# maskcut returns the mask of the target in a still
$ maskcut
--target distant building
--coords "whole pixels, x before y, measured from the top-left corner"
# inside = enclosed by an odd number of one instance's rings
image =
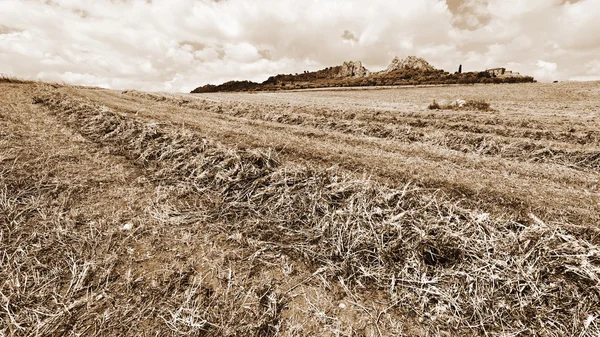
[[[487,69],[486,72],[487,72],[493,77],[521,77],[521,76],[518,72],[514,72],[509,70],[506,70],[506,68],[494,68],[490,69]]]
[[[505,68],[493,68],[491,69],[487,69],[486,72],[487,72],[493,77],[501,76],[505,74],[506,70]]]

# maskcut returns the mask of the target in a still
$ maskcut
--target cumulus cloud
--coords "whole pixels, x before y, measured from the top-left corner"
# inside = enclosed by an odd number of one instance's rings
[[[465,71],[510,65],[513,70],[537,76],[540,80],[575,79],[599,75],[596,55],[600,55],[600,35],[590,33],[600,30],[600,3],[594,0],[404,0],[391,2],[382,0],[359,1],[309,0],[204,1],[182,0],[103,0],[93,1],[57,0],[1,0],[0,5],[0,72],[24,77],[116,88],[134,88],[148,90],[188,91],[200,85],[236,79],[265,80],[269,75],[314,70],[338,64],[346,60],[360,60],[373,71],[384,68],[394,56],[419,55],[437,67],[452,71],[461,63]]]
[[[536,64],[538,68],[534,73],[535,77],[542,81],[550,81],[558,77],[557,69],[558,67],[556,63],[548,62],[541,60],[537,60]]]

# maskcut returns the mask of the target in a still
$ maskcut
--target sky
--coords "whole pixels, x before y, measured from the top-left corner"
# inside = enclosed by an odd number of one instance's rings
[[[501,66],[533,77],[542,82],[557,80],[600,80],[600,0],[367,0],[363,1],[303,0],[142,0],[0,0],[0,73],[19,77],[120,89],[134,89],[154,91],[187,92],[203,84],[218,84],[230,80],[264,81],[271,75],[312,71],[340,64],[344,61],[359,60],[371,71],[383,70],[394,57],[420,56],[438,68],[454,73],[462,63],[464,71],[476,71]]]

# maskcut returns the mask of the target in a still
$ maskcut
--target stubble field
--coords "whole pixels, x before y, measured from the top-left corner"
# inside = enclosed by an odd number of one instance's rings
[[[38,83],[0,83],[0,335],[183,335],[266,336],[518,335],[595,336],[600,329],[600,87],[598,83],[527,84],[208,94],[171,94],[105,90]],[[461,99],[489,101],[492,111],[426,109],[434,99],[439,102]]]

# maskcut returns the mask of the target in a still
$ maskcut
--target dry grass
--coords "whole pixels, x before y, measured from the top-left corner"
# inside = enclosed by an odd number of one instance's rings
[[[333,92],[244,95],[227,94],[207,96],[207,99],[159,94],[121,95],[110,92],[99,92],[96,100],[124,112],[135,113],[138,117],[186,125],[210,137],[229,144],[242,144],[247,147],[267,146],[278,150],[287,161],[318,163],[323,168],[334,165],[353,171],[363,171],[377,179],[400,187],[410,181],[422,187],[440,189],[468,208],[483,208],[495,215],[508,217],[521,222],[529,222],[528,213],[532,212],[543,217],[583,225],[591,225],[600,221],[599,195],[596,188],[598,157],[600,150],[595,144],[594,120],[580,120],[576,115],[567,117],[569,122],[558,122],[562,118],[542,115],[505,112],[504,109],[484,114],[469,111],[431,112],[427,110],[402,112],[368,108],[340,108],[334,104],[337,95],[349,100],[354,95],[368,95],[360,92],[342,93]],[[316,101],[298,104],[296,100],[332,98],[334,107]],[[277,102],[282,96],[288,98],[291,103]],[[358,105],[360,101],[356,100],[350,106]],[[377,91],[377,96],[386,97]],[[156,96],[164,97],[161,102]]]
[[[12,76],[4,74],[0,74],[0,83],[13,83],[22,84],[29,83],[33,83],[35,82],[31,80],[27,80]]]
[[[448,104],[441,105],[434,99],[432,103],[428,107],[429,110],[457,110],[480,111],[492,111],[489,103],[485,101],[481,100],[456,100]]]
[[[435,99],[434,99],[432,103],[428,106],[428,109],[433,110],[440,110],[443,108],[438,104],[440,103],[437,103]]]
[[[241,243],[251,240],[263,241],[267,250],[283,252],[315,269],[324,268],[325,284],[342,283],[353,294],[365,288],[382,292],[386,307],[376,315],[385,316],[388,312],[417,313],[423,333],[436,334],[440,332],[503,335],[519,333],[547,335],[568,335],[594,332],[600,304],[600,250],[596,245],[577,237],[559,223],[549,224],[534,217],[531,225],[493,220],[483,213],[458,208],[422,190],[408,185],[401,189],[393,189],[373,181],[359,179],[337,170],[322,171],[299,166],[284,165],[270,151],[229,149],[191,133],[175,128],[136,121],[102,107],[75,102],[64,96],[44,96],[45,104],[86,138],[137,163],[160,185],[177,186],[179,198],[186,198],[190,206],[178,214],[191,222],[222,223],[217,231],[242,237]],[[194,325],[189,321],[172,319],[171,328],[180,322],[186,327],[205,328],[208,320],[198,318]],[[201,301],[190,303],[191,308],[201,307]]]
[[[43,114],[39,105],[33,106],[26,95],[18,101],[6,102],[19,106],[19,114],[0,113],[2,132],[0,139],[0,336],[39,336],[62,335],[104,336],[125,335],[189,335],[258,336],[273,335],[280,325],[280,314],[287,295],[273,285],[273,280],[254,273],[257,268],[267,271],[273,268],[262,261],[277,259],[256,255],[260,248],[249,244],[242,248],[231,245],[223,235],[206,236],[205,223],[194,218],[191,224],[173,214],[178,194],[167,186],[153,189],[145,177],[142,181],[132,179],[139,174],[135,167],[116,157],[96,152],[96,146]],[[211,248],[218,241],[219,247]]]
[[[521,135],[495,135],[484,131],[480,133],[466,131],[454,131],[440,132],[443,125],[429,125],[424,120],[404,123],[395,123],[388,121],[378,121],[378,114],[368,116],[369,120],[364,119],[354,114],[339,114],[332,116],[308,113],[303,109],[296,109],[292,111],[286,111],[274,106],[264,107],[236,103],[232,104],[222,103],[177,97],[171,97],[159,94],[147,93],[129,90],[122,93],[158,102],[165,102],[182,107],[259,120],[270,121],[288,125],[303,126],[341,132],[346,134],[361,135],[372,137],[397,140],[407,143],[424,143],[436,146],[441,146],[454,150],[466,153],[476,153],[489,156],[496,156],[547,163],[554,163],[574,167],[597,169],[600,164],[599,149],[594,148],[586,150],[574,149],[550,143],[544,140],[536,140],[525,138],[525,134]],[[466,125],[455,128],[460,130],[467,129]],[[481,106],[488,104],[480,100]],[[423,127],[432,127],[433,130],[428,130]],[[468,106],[480,104],[472,103]]]
[[[247,262],[248,253],[242,252],[228,261],[222,257],[207,255],[211,260],[179,265],[183,254],[162,254],[170,263],[159,269],[140,268],[140,261],[153,257],[148,253],[138,252],[144,243],[149,245],[149,236],[164,240],[152,250],[152,255],[165,251],[169,241],[180,236],[185,224],[177,223],[177,230],[160,228],[168,224],[138,214],[135,232],[120,231],[121,224],[108,216],[96,217],[89,211],[84,214],[77,212],[74,204],[82,195],[72,186],[49,182],[40,177],[19,181],[11,180],[16,173],[10,170],[32,169],[17,166],[3,172],[0,188],[0,207],[2,218],[0,249],[3,254],[0,264],[0,294],[1,312],[0,333],[7,336],[83,335],[87,336],[215,334],[231,336],[249,335],[253,336],[268,335],[278,327],[284,296],[271,291],[269,280],[253,278],[249,271],[237,273],[235,283],[227,280],[227,272],[238,258],[256,269],[257,262]],[[187,235],[197,239],[198,232],[188,228]],[[234,247],[229,253],[237,253]]]

